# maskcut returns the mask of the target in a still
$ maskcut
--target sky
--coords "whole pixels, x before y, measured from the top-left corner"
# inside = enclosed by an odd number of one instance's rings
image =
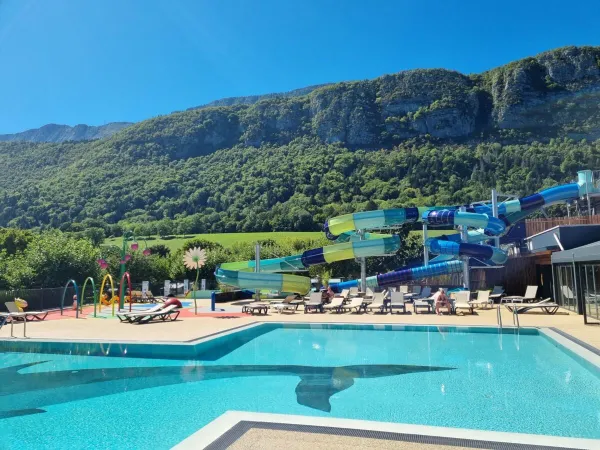
[[[99,125],[115,121],[137,121],[203,104],[219,98],[279,92],[326,82],[366,79],[413,68],[446,68],[468,73],[476,73],[553,48],[569,45],[600,45],[600,0],[512,0],[496,1],[474,0],[95,0],[0,0],[0,133],[13,133],[50,123]]]

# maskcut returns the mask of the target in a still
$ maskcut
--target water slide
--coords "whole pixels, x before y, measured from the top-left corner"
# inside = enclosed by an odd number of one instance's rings
[[[398,236],[367,233],[362,238],[356,234],[358,230],[378,230],[397,227],[407,223],[422,222],[430,226],[465,226],[469,228],[467,242],[461,242],[461,235],[453,235],[427,239],[425,244],[430,252],[439,256],[425,266],[401,268],[391,272],[366,278],[368,287],[381,288],[413,280],[453,273],[460,273],[463,269],[463,262],[457,258],[464,256],[472,257],[494,264],[503,264],[507,258],[507,253],[498,248],[480,243],[494,237],[504,235],[513,224],[543,207],[562,202],[575,200],[586,195],[600,192],[593,186],[591,170],[577,172],[579,181],[546,189],[532,195],[504,202],[498,205],[498,217],[493,217],[491,203],[483,203],[466,206],[462,212],[462,206],[436,207],[414,207],[361,212],[330,218],[323,227],[328,238],[339,242],[333,245],[307,251],[300,255],[260,261],[260,272],[254,272],[254,261],[222,264],[215,273],[218,282],[244,289],[267,289],[304,294],[310,290],[310,281],[307,277],[277,273],[304,270],[312,265],[363,257],[390,255],[397,251],[400,245]],[[361,280],[352,280],[335,285],[339,289],[358,286]]]
[[[244,289],[264,289],[305,294],[311,289],[310,278],[304,276],[284,274],[276,272],[286,272],[303,271],[314,265],[364,257],[383,256],[395,254],[400,247],[400,238],[396,235],[383,235],[377,236],[371,235],[369,240],[352,240],[306,251],[301,254],[281,258],[265,259],[260,261],[259,272],[255,272],[255,261],[224,263],[218,268],[215,275],[219,283]]]

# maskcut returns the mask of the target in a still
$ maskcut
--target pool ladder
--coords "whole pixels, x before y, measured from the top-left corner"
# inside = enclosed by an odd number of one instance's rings
[[[513,326],[514,326],[518,329],[520,329],[520,323],[519,319],[518,310],[514,307],[512,313],[513,322]],[[501,331],[503,328],[501,310],[501,304],[499,304],[497,308],[497,321],[498,327]]]
[[[498,304],[497,311],[497,322],[499,330],[502,331],[503,327],[502,323],[501,308],[501,304]]]

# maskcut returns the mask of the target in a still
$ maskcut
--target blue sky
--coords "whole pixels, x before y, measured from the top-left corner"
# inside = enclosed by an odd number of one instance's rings
[[[600,45],[599,0],[527,0],[494,2],[482,0],[337,0],[0,0],[0,133],[16,132],[50,123],[99,125],[110,121],[137,121],[226,97],[284,91],[319,83],[370,78],[406,69],[441,67],[468,73],[483,71],[519,58],[564,45]]]

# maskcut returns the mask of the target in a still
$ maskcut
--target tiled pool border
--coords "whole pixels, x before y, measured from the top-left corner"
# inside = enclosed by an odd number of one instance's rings
[[[307,432],[341,436],[363,437],[393,441],[415,442],[427,444],[511,450],[598,449],[600,440],[489,431],[394,423],[332,418],[234,411],[228,411],[175,446],[173,450],[190,450],[194,449],[219,450],[227,448],[240,438],[247,431],[253,428]]]

